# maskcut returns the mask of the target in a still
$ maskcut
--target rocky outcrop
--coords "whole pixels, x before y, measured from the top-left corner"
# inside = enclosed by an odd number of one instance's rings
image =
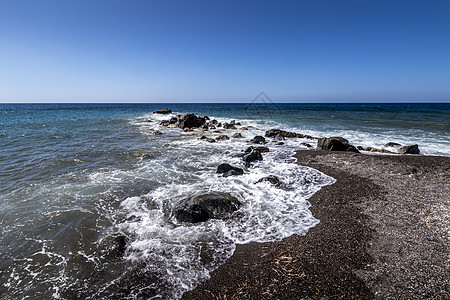
[[[219,192],[213,192],[205,194],[199,195],[187,198],[180,201],[173,210],[173,214],[179,222],[184,222],[195,223],[204,222],[210,219],[224,219],[230,217],[232,213],[238,210],[242,204],[238,200],[237,198],[227,193]]]
[[[243,169],[237,167],[231,166],[231,165],[227,163],[223,163],[218,166],[216,172],[218,174],[223,174],[224,178],[225,177],[236,175],[241,175],[244,173]]]
[[[317,150],[339,151],[347,151],[351,152],[360,153],[359,152],[354,146],[349,144],[347,140],[341,137],[331,137],[329,138],[319,138],[317,148]]]
[[[415,145],[404,146],[400,148],[399,147],[398,153],[401,154],[420,154],[420,152],[419,148],[417,144],[413,144]]]
[[[264,146],[251,146],[247,148],[244,152],[245,153],[249,153],[253,150],[257,150],[261,153],[264,153],[269,152],[269,148]]]
[[[290,132],[278,129],[270,129],[265,132],[265,136],[268,137],[276,137],[277,135],[281,135],[282,137],[293,138],[313,138],[312,136],[300,134],[301,133]]]
[[[263,160],[263,158],[261,154],[258,150],[254,149],[251,152],[243,156],[243,160],[247,163],[249,163],[255,161],[259,161]]]
[[[236,133],[231,137],[236,138],[244,138],[244,136],[240,133]]]
[[[163,109],[157,110],[152,113],[157,114],[168,114],[172,113],[172,110],[168,109],[169,108],[165,108]]]
[[[250,140],[251,143],[258,144],[265,144],[266,142],[265,138],[261,136],[255,136],[254,138]]]
[[[184,114],[179,117],[178,122],[178,127],[183,129],[190,128],[198,128],[202,127],[205,123],[206,121],[205,117],[196,116],[195,114]]]

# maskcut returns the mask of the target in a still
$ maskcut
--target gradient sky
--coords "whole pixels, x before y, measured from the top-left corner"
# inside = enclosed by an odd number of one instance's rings
[[[250,101],[263,90],[276,102],[379,102],[450,101],[450,0],[401,1],[386,0],[233,1],[193,1],[70,0],[0,0],[0,102],[223,102]]]

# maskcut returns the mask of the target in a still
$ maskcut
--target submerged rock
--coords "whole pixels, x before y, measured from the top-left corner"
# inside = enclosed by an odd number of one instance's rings
[[[261,154],[258,150],[254,149],[251,152],[243,156],[243,160],[248,163],[255,161],[262,161],[263,159],[262,155]]]
[[[250,140],[251,143],[260,144],[265,144],[266,142],[265,138],[261,136],[255,136],[254,138]]]
[[[249,147],[243,152],[248,153],[249,153],[253,150],[257,150],[261,153],[264,153],[269,152],[269,148],[264,146],[251,146]]]
[[[277,187],[281,187],[285,184],[277,177],[272,175],[271,176],[265,177],[258,180],[255,184],[263,182],[268,182]]]
[[[221,135],[215,138],[217,139],[215,140],[220,141],[229,140],[230,138],[226,135]]]
[[[218,166],[216,172],[218,174],[223,174],[224,177],[226,177],[234,175],[241,175],[244,173],[243,169],[236,167],[234,167],[227,163],[223,163]]]
[[[417,144],[413,144],[415,145],[404,146],[400,148],[399,147],[398,153],[401,154],[420,154],[420,152],[419,148]]]
[[[339,151],[347,151],[351,152],[360,153],[359,152],[354,146],[349,144],[347,140],[341,137],[332,137],[330,138],[320,138],[318,141],[317,150]]]
[[[172,110],[168,109],[169,108],[165,108],[163,109],[157,110],[152,113],[157,114],[168,114],[172,113]]]
[[[204,194],[183,199],[175,207],[173,212],[176,219],[180,222],[186,222],[193,223],[204,222],[210,219],[224,219],[229,217],[233,212],[238,210],[242,204],[234,197],[228,193],[218,192],[212,192],[210,193]]]

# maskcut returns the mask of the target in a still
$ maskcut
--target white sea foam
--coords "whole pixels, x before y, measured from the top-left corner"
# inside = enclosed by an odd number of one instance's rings
[[[280,146],[273,142],[267,144],[271,152],[264,153],[264,160],[246,168],[241,157],[237,155],[250,145],[248,140],[256,135],[264,135],[265,128],[260,124],[255,124],[247,120],[239,120],[243,126],[252,125],[257,129],[243,130],[229,130],[223,133],[230,136],[239,131],[245,138],[212,143],[197,139],[198,136],[183,137],[178,129],[172,129],[179,132],[179,138],[172,140],[163,156],[156,160],[142,161],[140,170],[159,182],[158,188],[140,197],[129,197],[121,203],[121,208],[129,221],[119,224],[119,231],[132,238],[126,254],[126,259],[135,262],[145,262],[147,268],[156,269],[163,286],[170,285],[172,290],[171,298],[177,298],[200,282],[208,277],[210,272],[226,260],[233,252],[236,244],[254,242],[263,242],[280,240],[293,234],[304,234],[319,221],[312,216],[307,199],[322,186],[333,183],[334,179],[323,174],[316,170],[294,164],[292,157],[294,149],[301,148],[299,139],[286,140],[284,145]],[[198,224],[181,224],[174,219],[171,213],[173,207],[183,198],[212,191],[227,192],[238,198],[243,205],[230,220],[212,220]],[[225,162],[245,169],[244,175],[225,177],[215,173],[217,166]],[[268,176],[275,176],[285,183],[285,189],[278,188],[267,182],[255,183],[260,179]],[[161,129],[156,122],[146,122],[141,129],[145,132]],[[163,119],[149,114],[145,119]],[[205,135],[218,136],[206,131]],[[168,142],[161,137],[161,143]],[[219,119],[223,122],[231,120]]]

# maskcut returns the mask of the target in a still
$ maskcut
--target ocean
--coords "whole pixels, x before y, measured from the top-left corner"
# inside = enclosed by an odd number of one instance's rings
[[[316,147],[316,141],[299,138],[286,139],[282,146],[267,138],[269,150],[260,162],[245,166],[239,154],[250,145],[249,140],[273,127],[318,137],[342,136],[355,146],[383,148],[388,141],[405,145],[418,144],[422,155],[450,156],[450,104],[293,104],[255,103],[250,104],[0,104],[0,299],[179,299],[184,292],[193,288],[232,255],[236,245],[242,243],[276,241],[294,234],[303,235],[320,222],[310,212],[308,198],[322,187],[334,183],[334,179],[316,170],[294,164],[293,151]],[[230,219],[191,224],[180,223],[173,216],[173,208],[181,199],[212,191],[225,192],[237,197],[243,206]],[[249,129],[245,130],[231,129],[224,133],[231,136],[239,131],[245,138],[209,143],[199,139],[199,134],[160,126],[159,122],[182,113],[193,113],[223,122],[237,121]],[[220,163],[229,163],[244,169],[244,175],[223,177],[215,172]],[[281,189],[267,182],[255,183],[265,176],[276,176],[290,188]],[[173,109],[172,115],[158,115],[151,112],[166,107]]]

